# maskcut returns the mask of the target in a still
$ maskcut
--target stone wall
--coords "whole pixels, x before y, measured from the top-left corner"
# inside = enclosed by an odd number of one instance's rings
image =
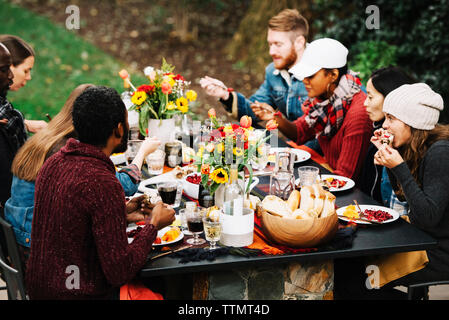
[[[203,280],[207,282],[207,299],[212,300],[312,300],[333,299],[333,261],[321,261],[317,262],[295,263],[236,269],[225,271],[210,272]]]

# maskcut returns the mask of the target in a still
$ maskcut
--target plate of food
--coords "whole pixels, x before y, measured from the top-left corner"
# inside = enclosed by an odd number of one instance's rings
[[[276,153],[288,150],[291,152],[296,154],[295,164],[296,163],[298,163],[306,161],[310,159],[311,158],[311,154],[305,150],[292,148],[270,148],[270,153],[268,157],[269,162],[275,162],[276,160]]]
[[[349,205],[344,207],[337,209],[337,214],[340,219],[344,221],[350,221],[355,222],[358,224],[373,224],[371,221],[375,223],[382,223],[380,224],[390,223],[398,219],[401,215],[396,211],[387,207],[372,205],[361,205],[359,206],[364,216],[361,216],[359,211],[355,205]]]
[[[163,246],[172,244],[177,242],[181,240],[184,236],[184,235],[178,227],[168,226],[160,230],[159,230],[155,241],[153,242],[153,246]],[[127,228],[128,243],[131,243],[136,235],[143,229],[143,226],[138,225],[134,226],[131,226]]]
[[[322,174],[321,177],[321,184],[329,189],[330,192],[349,190],[355,186],[355,182],[351,179],[343,176],[335,175],[330,175]]]

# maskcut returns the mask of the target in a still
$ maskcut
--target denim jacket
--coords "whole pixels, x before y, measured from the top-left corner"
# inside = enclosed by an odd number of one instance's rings
[[[35,182],[26,181],[13,176],[13,179],[11,189],[11,196],[5,204],[4,212],[5,218],[12,226],[16,237],[16,241],[21,245],[25,247],[31,247],[31,232],[34,204]],[[138,185],[133,182],[129,175],[123,172],[116,172],[116,176],[120,182],[124,190],[126,196],[131,196],[137,192]]]
[[[272,63],[265,68],[265,79],[263,83],[255,93],[247,100],[241,93],[237,93],[238,118],[244,115],[250,115],[253,119],[253,121],[259,121],[249,105],[255,101],[264,102],[279,110],[292,122],[303,115],[303,112],[301,106],[308,97],[308,93],[302,81],[299,80],[292,76],[285,70],[281,70],[275,69],[274,64]]]
[[[275,109],[279,110],[283,115],[291,121],[293,121],[304,115],[301,107],[308,97],[308,93],[302,81],[292,76],[285,70],[281,70],[275,69],[274,64],[270,63],[265,70],[265,79],[263,83],[255,93],[248,99],[241,93],[236,93],[237,101],[237,118],[247,115],[251,116],[254,123],[260,121],[253,112],[250,106],[253,101],[264,102],[270,105]],[[306,145],[315,150],[320,152],[319,144],[316,139],[306,143]]]

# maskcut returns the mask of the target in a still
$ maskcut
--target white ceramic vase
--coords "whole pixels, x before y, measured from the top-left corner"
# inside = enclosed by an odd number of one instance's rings
[[[160,120],[156,119],[149,119],[148,126],[148,137],[158,137],[161,142],[160,148],[164,151],[165,143],[174,140],[175,128],[175,121],[172,117],[172,119],[164,119]]]

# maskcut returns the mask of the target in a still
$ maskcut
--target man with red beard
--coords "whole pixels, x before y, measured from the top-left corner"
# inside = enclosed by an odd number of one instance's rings
[[[201,79],[200,83],[208,95],[219,98],[227,111],[231,113],[233,117],[238,119],[244,115],[250,115],[254,122],[268,119],[261,119],[256,116],[252,109],[262,108],[270,106],[280,112],[287,118],[292,121],[303,115],[301,105],[306,99],[308,94],[303,83],[291,75],[288,70],[299,62],[305,49],[309,30],[308,21],[295,9],[285,9],[269,20],[268,27],[267,40],[269,47],[269,53],[273,60],[265,69],[265,80],[256,92],[249,98],[228,88],[222,81],[207,76]],[[316,139],[305,144],[315,150],[320,150]]]

